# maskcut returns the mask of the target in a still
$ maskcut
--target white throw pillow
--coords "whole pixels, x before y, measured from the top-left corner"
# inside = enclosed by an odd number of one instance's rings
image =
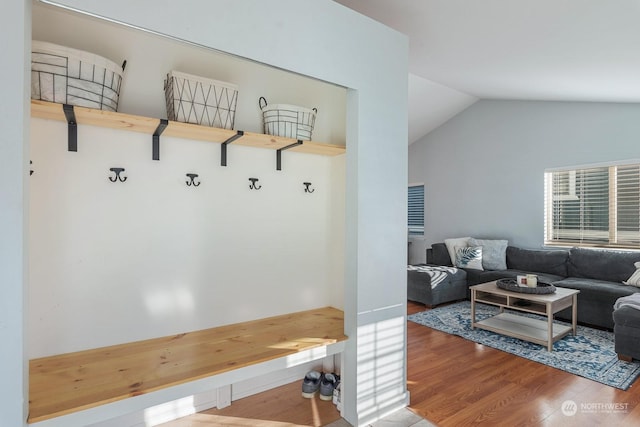
[[[482,261],[482,246],[467,246],[463,247],[456,247],[456,261],[455,266],[461,268],[474,269],[479,270],[483,270]]]
[[[464,237],[462,238],[457,238],[445,239],[444,242],[446,246],[449,253],[452,265],[456,267],[456,247],[464,247],[468,246],[468,243],[471,237]]]
[[[507,270],[506,257],[506,251],[508,244],[508,240],[484,240],[471,238],[468,243],[469,246],[482,246],[482,262],[484,270]]]
[[[623,283],[629,285],[633,286],[640,287],[640,262],[633,263],[636,268],[636,270],[627,281],[623,281]]]

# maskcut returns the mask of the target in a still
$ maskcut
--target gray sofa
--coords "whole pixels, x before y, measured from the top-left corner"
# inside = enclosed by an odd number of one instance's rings
[[[509,246],[506,250],[507,270],[484,270],[464,269],[466,276],[466,283],[454,282],[455,289],[438,290],[440,297],[445,295],[452,298],[434,298],[434,289],[428,301],[413,298],[417,293],[416,288],[425,286],[425,278],[415,278],[416,274],[408,274],[408,294],[410,300],[418,301],[430,306],[456,300],[470,297],[468,286],[504,278],[511,278],[528,273],[537,274],[540,281],[552,283],[556,286],[579,290],[577,312],[578,322],[611,330],[614,326],[613,313],[613,305],[618,298],[640,291],[640,288],[623,284],[636,270],[634,263],[640,260],[640,252],[630,252],[579,248],[546,250],[542,249],[525,249]],[[427,251],[427,265],[437,265],[452,266],[451,259],[444,243],[435,243]],[[556,314],[559,319],[571,319],[571,313],[569,308]],[[466,295],[462,297],[463,290]]]

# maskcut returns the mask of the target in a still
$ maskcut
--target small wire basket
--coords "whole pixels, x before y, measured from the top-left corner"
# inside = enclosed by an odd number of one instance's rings
[[[264,131],[265,134],[309,141],[311,140],[317,112],[316,108],[309,109],[309,108],[286,104],[276,104],[268,105],[265,97],[259,97],[259,105],[263,113]]]

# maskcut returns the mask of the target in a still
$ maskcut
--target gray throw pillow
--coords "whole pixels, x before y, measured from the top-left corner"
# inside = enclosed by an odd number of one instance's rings
[[[471,238],[469,241],[469,246],[482,246],[482,265],[485,270],[507,270],[506,257],[506,251],[508,244],[508,240],[487,240]]]

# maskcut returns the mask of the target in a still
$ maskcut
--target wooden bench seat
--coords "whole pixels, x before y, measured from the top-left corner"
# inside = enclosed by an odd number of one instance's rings
[[[275,359],[289,356],[302,351],[345,341],[343,312],[332,307],[322,308],[165,337],[30,360],[29,368],[30,378],[29,423],[35,423],[180,384],[212,376]]]

